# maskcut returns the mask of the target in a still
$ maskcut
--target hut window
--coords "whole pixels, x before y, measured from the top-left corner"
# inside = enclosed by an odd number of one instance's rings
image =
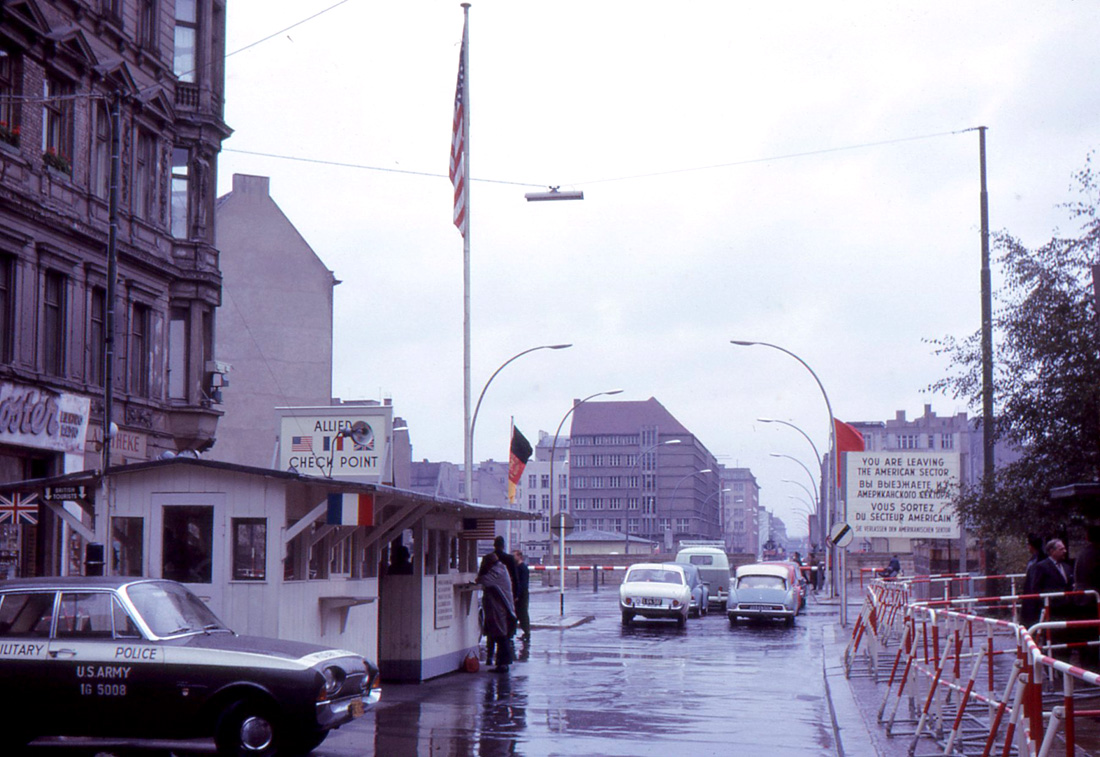
[[[111,521],[112,543],[111,566],[111,574],[121,576],[143,576],[143,517],[113,517]]]
[[[267,523],[265,518],[233,518],[232,522],[233,544],[233,580],[256,580],[261,581],[266,579],[266,531]]]
[[[162,576],[167,579],[188,583],[212,583],[212,570],[213,506],[164,506],[163,557]]]

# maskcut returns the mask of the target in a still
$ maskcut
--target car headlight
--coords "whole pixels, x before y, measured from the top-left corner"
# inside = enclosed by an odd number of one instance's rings
[[[334,666],[330,666],[325,668],[321,671],[324,681],[321,692],[320,691],[318,699],[326,699],[336,694],[340,689],[345,679],[345,675],[342,669]]]
[[[622,599],[622,603],[627,606],[632,606],[633,602],[632,598],[630,597],[623,597]]]

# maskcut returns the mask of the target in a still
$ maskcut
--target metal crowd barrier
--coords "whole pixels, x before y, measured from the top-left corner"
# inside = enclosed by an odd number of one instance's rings
[[[1094,591],[1017,595],[1023,575],[977,576],[963,573],[871,580],[844,654],[843,664],[847,677],[866,676],[886,686],[876,715],[890,738],[910,738],[909,754],[987,755],[1042,757],[1063,752],[1068,757],[1100,751],[1099,707],[1089,703],[1100,698],[1100,673],[1071,663],[1071,658],[1100,648],[1100,617],[1060,620],[1051,618],[1052,608],[1096,615],[1098,594]],[[1022,602],[1031,600],[1041,605],[1040,621],[1027,629],[1018,622]],[[1000,584],[1008,584],[1009,594],[994,594]]]

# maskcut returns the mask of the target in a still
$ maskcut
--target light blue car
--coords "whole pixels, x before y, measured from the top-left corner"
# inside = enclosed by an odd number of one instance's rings
[[[792,626],[800,604],[800,587],[791,578],[791,569],[784,564],[764,564],[758,563],[739,567],[730,590],[727,613],[731,627],[735,626],[740,618],[779,619]]]

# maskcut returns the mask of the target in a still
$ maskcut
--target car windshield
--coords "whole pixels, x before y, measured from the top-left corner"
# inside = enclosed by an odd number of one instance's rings
[[[127,593],[142,618],[156,636],[165,637],[187,633],[221,631],[229,630],[206,606],[198,597],[181,585],[164,582],[148,582],[128,586]]]
[[[691,555],[689,559],[692,564],[699,565],[714,565],[714,558],[710,555]]]
[[[745,589],[785,589],[785,582],[783,578],[777,576],[765,575],[746,575],[738,578],[738,588]]]
[[[659,569],[643,568],[630,570],[625,581],[630,582],[650,582],[674,584],[682,585],[684,583],[681,572],[676,571]]]

